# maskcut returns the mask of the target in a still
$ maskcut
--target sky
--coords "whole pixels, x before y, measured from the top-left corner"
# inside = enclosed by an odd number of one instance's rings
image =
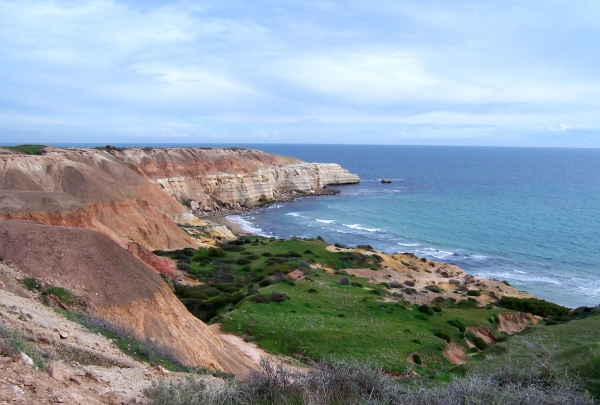
[[[0,143],[96,143],[100,144],[145,143],[187,144],[198,143],[306,143],[575,147],[600,147],[600,3],[596,0],[571,2],[554,0],[537,1],[329,0],[231,0],[209,1],[113,0],[0,0]]]

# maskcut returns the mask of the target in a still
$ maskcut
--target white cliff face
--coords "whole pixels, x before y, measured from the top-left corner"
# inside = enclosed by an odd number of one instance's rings
[[[354,184],[360,182],[359,177],[349,172],[336,164],[302,163],[296,163],[261,169],[250,173],[238,174],[213,174],[204,176],[164,178],[155,180],[167,193],[179,199],[190,199],[201,208],[211,208],[215,199],[230,204],[238,204],[245,207],[250,207],[260,201],[278,200],[281,194],[294,192],[310,194],[318,193],[327,185]],[[211,196],[213,201],[207,200],[205,196]],[[201,195],[200,199],[193,198]],[[197,192],[201,189],[202,193]]]

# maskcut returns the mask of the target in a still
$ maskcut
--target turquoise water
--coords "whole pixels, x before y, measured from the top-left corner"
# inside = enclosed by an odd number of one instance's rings
[[[542,298],[571,307],[600,305],[600,150],[577,149],[382,146],[331,145],[239,145],[300,158],[306,161],[338,163],[363,179],[359,185],[338,186],[341,195],[301,199],[232,218],[258,233],[281,237],[322,237],[329,241],[350,245],[367,244],[385,252],[413,252],[418,255],[458,265],[473,274],[507,281],[519,289],[526,290]],[[382,177],[393,179],[391,184],[380,183]]]

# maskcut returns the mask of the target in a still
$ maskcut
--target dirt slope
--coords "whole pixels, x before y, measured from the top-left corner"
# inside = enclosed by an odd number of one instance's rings
[[[171,352],[182,363],[241,373],[249,370],[249,363],[243,354],[222,340],[215,332],[189,313],[159,276],[139,260],[108,237],[98,232],[79,228],[48,226],[28,221],[0,221],[0,257],[4,263],[46,283],[65,288],[83,299],[90,313],[132,332],[141,339],[151,339],[160,347]]]

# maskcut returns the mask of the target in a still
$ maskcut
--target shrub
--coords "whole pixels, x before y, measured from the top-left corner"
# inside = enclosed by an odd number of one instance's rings
[[[187,272],[194,272],[194,268],[190,265],[187,263],[179,261],[177,264],[177,268],[182,271]]]
[[[390,281],[389,284],[390,288],[402,288],[403,285],[400,283],[396,281]]]
[[[417,290],[413,288],[405,288],[403,291],[408,295],[412,295],[417,293]]]
[[[340,276],[339,283],[341,285],[349,285],[350,283],[349,278],[346,276],[342,276],[341,278]]]
[[[405,279],[404,284],[410,287],[414,287],[415,286],[415,282],[411,280],[406,280]]]
[[[351,282],[351,285],[356,287],[363,288],[363,285],[361,283],[357,282]]]
[[[420,261],[426,263],[427,261],[428,260],[424,257],[420,259]]]
[[[61,287],[49,286],[44,292],[43,294],[51,294],[58,298],[62,303],[68,306],[75,304],[79,298],[77,296],[65,289]]]
[[[451,338],[449,334],[447,332],[443,331],[438,331],[434,333],[434,336],[438,337],[444,340],[448,343],[452,342],[451,341]]]
[[[481,296],[481,292],[477,290],[468,290],[467,293],[468,296]]]
[[[309,249],[307,249],[303,252],[306,254],[313,254],[315,253],[311,250]]]
[[[271,300],[266,296],[262,294],[257,294],[252,297],[252,301],[256,303],[265,304],[267,304],[271,302]]]
[[[429,285],[425,287],[425,289],[435,293],[440,293],[444,292],[437,286],[433,285]]]
[[[276,292],[272,292],[270,297],[273,302],[282,302],[288,299],[289,299],[284,293]]]
[[[232,282],[235,280],[234,269],[230,266],[226,264],[218,267],[214,270],[213,275],[213,279],[218,282],[223,282],[227,283]]]
[[[382,370],[352,361],[334,361],[326,360],[310,363],[311,367],[305,372],[291,371],[282,364],[275,364],[263,359],[258,370],[249,375],[244,381],[228,379],[208,381],[201,376],[190,375],[185,378],[153,381],[150,387],[143,391],[149,405],[216,405],[299,404],[332,405],[359,404],[377,405],[486,404],[559,405],[563,404],[584,405],[594,405],[594,398],[583,390],[579,381],[566,375],[549,375],[544,368],[517,370],[508,368],[492,374],[481,375],[471,374],[455,378],[446,383],[411,383],[385,374]],[[414,363],[418,364],[423,360],[415,352],[412,357]]]
[[[453,319],[455,320],[450,320],[446,322],[449,324],[455,327],[462,333],[466,332],[466,327],[463,322],[458,319]]]
[[[418,365],[422,365],[422,360],[419,354],[415,353],[412,355],[412,359],[414,363]]]
[[[488,348],[488,344],[480,337],[475,335],[473,332],[469,331],[466,336],[469,340],[473,342],[477,349],[482,350],[484,350]]]
[[[43,369],[47,366],[48,362],[44,355],[32,346],[23,336],[20,331],[8,329],[1,325],[0,326],[0,356],[3,355],[7,357],[11,357],[19,355],[22,352],[28,355],[33,361],[36,367]]]
[[[440,313],[442,312],[442,308],[438,306],[432,306],[432,310],[435,312]]]
[[[523,298],[525,299],[510,297],[502,297],[498,303],[499,306],[518,311],[526,312],[543,317],[553,316],[554,317],[559,317],[567,315],[570,311],[568,308],[543,300],[535,298]]]
[[[307,290],[307,293],[317,293],[319,292],[315,289],[313,288],[309,288],[311,289]]]
[[[267,286],[271,285],[272,281],[269,279],[264,279],[259,282],[259,286],[263,287],[267,287]]]
[[[424,304],[418,307],[418,309],[419,312],[429,315],[433,315],[434,313],[434,312],[430,306],[426,304]]]
[[[240,265],[246,265],[251,263],[251,260],[250,260],[246,258],[239,258],[235,260],[235,264],[236,263]]]
[[[470,308],[477,307],[478,304],[476,299],[472,298],[467,298],[469,299],[462,300],[457,303],[458,306],[464,308]]]
[[[266,252],[262,253],[262,256],[267,257],[272,257],[273,255],[273,254],[269,252]]]
[[[25,287],[26,288],[30,291],[37,290],[41,289],[42,285],[36,279],[27,277],[25,278],[24,278],[22,282]]]
[[[434,298],[433,302],[438,303],[436,304],[441,304],[445,302],[446,301],[444,297],[439,296],[435,298]]]

